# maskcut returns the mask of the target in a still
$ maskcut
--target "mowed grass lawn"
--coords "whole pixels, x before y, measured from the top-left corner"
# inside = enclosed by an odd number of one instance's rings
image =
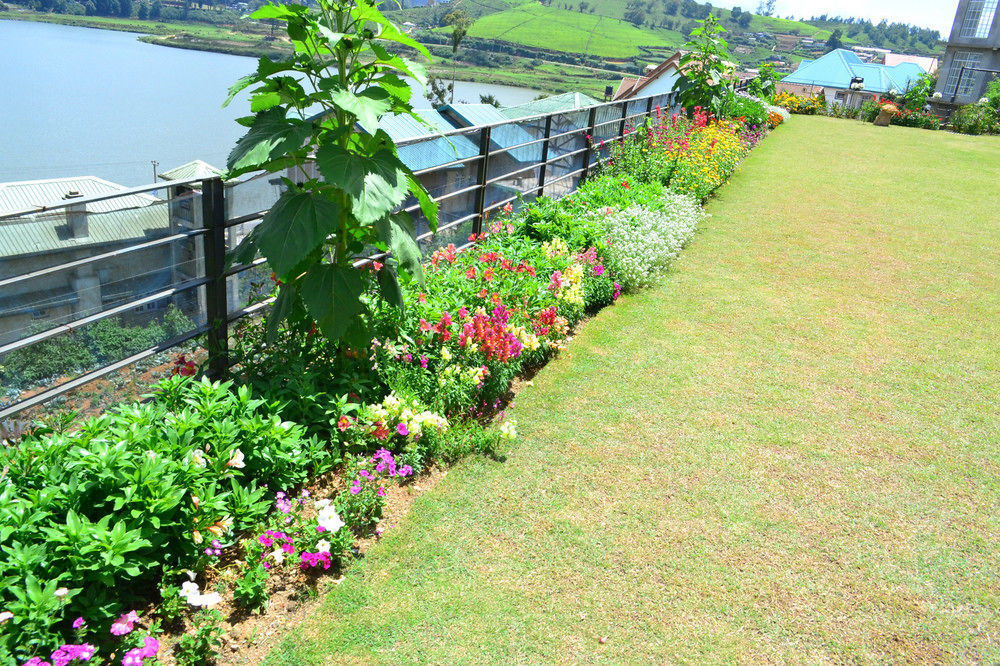
[[[659,286],[620,302],[585,324],[567,352],[544,368],[519,395],[514,411],[522,435],[501,462],[476,458],[459,465],[334,588],[311,619],[285,638],[268,663],[751,662],[1000,662],[1000,213],[1000,140],[819,118],[795,117],[763,143],[708,208],[713,215]]]

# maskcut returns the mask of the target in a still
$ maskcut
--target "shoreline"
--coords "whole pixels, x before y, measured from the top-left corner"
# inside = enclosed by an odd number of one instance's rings
[[[224,27],[205,23],[80,16],[9,9],[0,11],[0,20],[28,21],[134,33],[139,41],[160,46],[256,58],[263,56],[274,58],[287,57],[291,52],[265,41],[265,35],[236,32]],[[578,74],[574,71],[553,72],[486,69],[480,66],[461,63],[457,67],[458,81],[493,84],[532,89],[540,93],[557,94],[574,91],[601,96],[607,81]],[[454,68],[450,62],[439,60],[427,69],[434,74],[450,79]]]

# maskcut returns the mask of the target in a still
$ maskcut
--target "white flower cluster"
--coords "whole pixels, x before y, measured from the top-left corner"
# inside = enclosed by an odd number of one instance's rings
[[[323,499],[316,501],[315,506],[318,512],[317,519],[318,526],[323,527],[326,532],[335,533],[345,526],[345,524],[332,504],[330,499]]]
[[[449,427],[448,421],[442,416],[433,412],[421,409],[422,405],[415,399],[405,401],[391,392],[380,405],[371,405],[367,407],[368,417],[373,421],[382,421],[391,429],[398,424],[405,424],[409,437],[416,438],[427,428],[434,428],[441,432]]]
[[[500,434],[501,438],[512,441],[517,438],[516,425],[516,421],[512,420],[508,420],[503,423],[500,428]]]
[[[688,195],[667,194],[663,210],[652,210],[641,207],[631,207],[597,219],[605,226],[608,237],[607,261],[624,290],[631,291],[649,284],[657,273],[665,269],[692,237],[698,225],[706,215],[694,199]]]
[[[221,602],[221,595],[216,592],[201,593],[198,584],[192,581],[182,583],[179,595],[186,600],[189,605],[200,607],[209,608],[216,605]]]

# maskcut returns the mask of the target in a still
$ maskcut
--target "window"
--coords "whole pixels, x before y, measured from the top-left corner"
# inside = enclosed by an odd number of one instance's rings
[[[955,53],[949,68],[944,90],[944,94],[948,96],[956,95],[962,97],[972,95],[976,74],[968,69],[981,67],[982,55],[974,52],[961,51]],[[966,69],[961,81],[961,86],[959,89],[959,77],[962,72],[962,66]]]
[[[970,0],[962,25],[960,36],[964,38],[970,38],[983,39],[989,36],[991,28],[998,4],[998,0]]]

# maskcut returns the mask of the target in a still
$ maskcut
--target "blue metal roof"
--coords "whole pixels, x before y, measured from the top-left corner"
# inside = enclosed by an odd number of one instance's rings
[[[856,76],[864,78],[864,91],[878,93],[886,93],[894,89],[900,94],[918,80],[919,76],[926,72],[916,63],[902,63],[892,66],[862,62],[852,50],[836,49],[815,60],[803,60],[795,72],[784,77],[783,82],[843,89],[848,89],[852,78]]]
[[[441,108],[441,114],[456,127],[469,127],[512,122],[500,110],[490,104],[453,104]],[[491,142],[499,148],[509,148],[533,141],[534,137],[522,128],[512,123],[494,127],[491,133]],[[526,163],[540,160],[540,144],[513,149],[508,152],[515,160]]]
[[[438,138],[399,147],[398,154],[402,162],[414,171],[443,165],[462,159],[478,155],[480,149],[464,135]],[[443,132],[455,129],[441,114],[432,109],[420,109],[416,111],[420,117],[430,125],[431,129],[407,114],[383,116],[379,126],[396,142],[419,136],[424,136],[436,130]],[[451,168],[463,168],[461,164]]]

